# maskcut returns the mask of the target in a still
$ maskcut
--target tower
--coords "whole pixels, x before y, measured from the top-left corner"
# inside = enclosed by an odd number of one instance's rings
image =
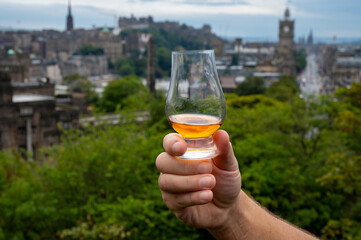
[[[290,11],[288,7],[287,7],[284,14],[284,19],[279,21],[279,40],[278,47],[279,69],[279,73],[286,75],[296,75],[296,64],[294,52],[294,25],[295,21],[290,19]]]
[[[71,4],[70,0],[69,0],[68,5],[68,12],[66,24],[66,30],[69,31],[73,30],[73,18],[71,12]]]
[[[151,34],[148,41],[147,61],[147,84],[151,93],[153,93],[154,97],[156,95],[155,86],[155,52],[153,36]]]
[[[313,33],[311,28],[307,41],[308,46],[309,45],[312,45],[313,43]]]

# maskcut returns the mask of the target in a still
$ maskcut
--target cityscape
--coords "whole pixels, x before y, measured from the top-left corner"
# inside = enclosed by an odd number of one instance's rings
[[[0,150],[17,152],[25,162],[44,162],[55,159],[61,155],[53,155],[46,161],[48,154],[45,149],[54,149],[72,145],[65,140],[71,131],[80,131],[79,136],[88,132],[87,128],[112,128],[118,131],[130,121],[135,123],[134,128],[142,126],[150,133],[169,131],[168,127],[158,127],[165,123],[164,104],[170,81],[172,51],[203,49],[215,49],[216,67],[222,88],[231,107],[256,104],[277,105],[274,101],[289,102],[291,110],[299,105],[289,99],[297,98],[305,104],[305,114],[312,113],[311,105],[324,101],[329,98],[335,100],[341,94],[358,106],[361,92],[357,92],[361,79],[361,37],[351,42],[339,41],[343,36],[332,36],[332,41],[324,42],[315,39],[316,32],[311,26],[303,36],[296,35],[297,21],[292,12],[292,3],[285,3],[272,32],[277,34],[277,40],[253,40],[245,36],[223,37],[217,34],[209,23],[205,22],[203,26],[197,27],[174,20],[156,20],[157,16],[146,15],[142,16],[107,14],[115,24],[100,27],[78,28],[73,4],[69,0],[63,22],[64,30],[46,28],[37,30],[0,28]],[[342,152],[341,156],[354,158],[355,170],[360,169],[359,144],[360,131],[358,113],[349,110],[340,128],[354,137],[355,145]],[[302,134],[302,139],[310,144],[302,142],[305,153],[310,159],[318,154],[316,144],[320,137],[313,140],[322,127],[317,124]],[[329,239],[347,239],[338,235],[334,238],[327,234],[338,228],[330,225],[320,227],[311,224],[316,218],[306,224],[297,218],[296,223],[315,234],[323,234]],[[348,235],[356,238],[360,231],[354,231],[360,223],[360,215],[353,212],[350,218]],[[117,234],[125,239],[145,239],[130,236],[137,236],[138,230],[124,228],[124,224]],[[360,199],[360,186],[357,182],[350,194],[356,210],[361,208],[355,202]],[[88,239],[64,230],[57,236],[68,239]],[[317,181],[326,186],[329,175],[318,176]],[[47,237],[31,238],[31,233],[23,233],[22,239],[45,239]],[[71,229],[73,223],[68,222],[56,230]],[[314,119],[326,120],[325,114],[315,113]],[[205,239],[190,230],[183,230],[197,237],[188,239]],[[241,121],[231,110],[229,119]],[[121,143],[139,150],[136,143]],[[233,137],[248,138],[246,132]],[[357,172],[352,184],[361,178]],[[97,225],[91,220],[84,220],[88,224]],[[0,240],[3,231],[0,220]],[[337,122],[343,114],[331,121]],[[348,141],[338,140],[346,146]],[[271,207],[278,210],[277,206],[270,203]],[[89,239],[114,239],[97,237]],[[236,101],[235,96],[245,97]],[[107,232],[114,225],[107,225]],[[104,130],[109,134],[113,130]],[[319,108],[327,108],[321,104]],[[6,176],[10,178],[9,171]]]

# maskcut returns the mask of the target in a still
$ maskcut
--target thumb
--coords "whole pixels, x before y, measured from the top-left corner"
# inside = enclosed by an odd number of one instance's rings
[[[221,169],[229,171],[233,171],[238,170],[238,164],[237,160],[234,155],[232,146],[229,140],[229,136],[227,132],[223,130],[219,130],[214,134],[213,139],[217,147],[219,153],[217,157],[213,158],[213,161],[216,166]]]

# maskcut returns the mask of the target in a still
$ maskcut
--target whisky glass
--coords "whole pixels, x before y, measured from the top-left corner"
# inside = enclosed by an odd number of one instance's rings
[[[182,136],[187,144],[187,152],[179,158],[192,160],[201,159],[208,159],[218,156],[217,148],[213,141],[212,134],[220,127],[224,120],[226,113],[226,104],[224,95],[221,87],[216,69],[214,51],[212,50],[197,50],[195,51],[190,51],[172,52],[172,63],[171,78],[166,103],[166,114],[167,118],[174,130]]]

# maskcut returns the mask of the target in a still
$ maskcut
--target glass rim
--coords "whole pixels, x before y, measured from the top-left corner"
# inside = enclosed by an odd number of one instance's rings
[[[206,50],[190,50],[176,51],[172,51],[172,55],[183,54],[195,54],[197,53],[202,54],[206,54],[213,53],[214,55],[214,51],[213,49],[210,49]]]

